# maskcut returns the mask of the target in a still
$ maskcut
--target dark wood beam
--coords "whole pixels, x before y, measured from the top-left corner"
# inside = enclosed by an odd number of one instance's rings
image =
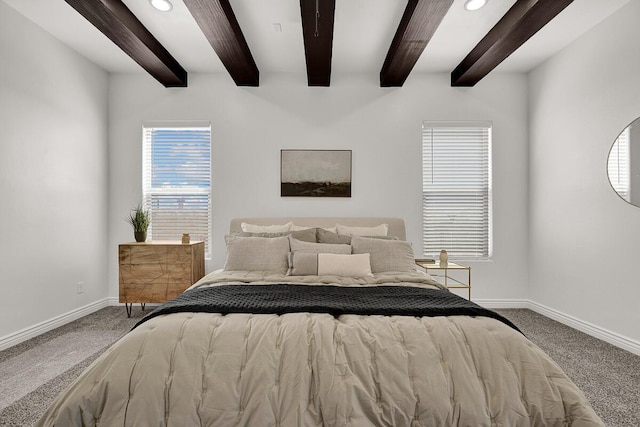
[[[185,4],[237,86],[259,86],[259,72],[238,22],[228,0],[184,0]]]
[[[518,0],[511,8],[451,73],[451,86],[473,86],[555,17],[574,0]]]
[[[300,0],[303,35],[307,72],[308,86],[330,86],[331,72],[332,50],[335,10],[335,0]]]
[[[121,0],[64,0],[90,22],[157,80],[166,87],[187,87],[187,73],[154,36],[143,25]]]
[[[451,6],[454,0],[409,0],[386,57],[380,75],[380,86],[385,87],[402,86],[422,53]]]

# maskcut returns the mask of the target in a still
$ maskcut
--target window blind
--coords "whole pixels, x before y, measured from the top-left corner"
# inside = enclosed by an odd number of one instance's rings
[[[155,125],[143,127],[143,193],[144,205],[151,213],[150,235],[152,240],[180,240],[183,233],[189,233],[192,241],[205,241],[205,257],[210,259],[211,203],[211,131],[209,123],[205,125],[191,126],[167,126]]]
[[[630,168],[629,127],[627,127],[619,136],[614,143],[609,154],[608,165],[608,174],[611,184],[616,192],[626,201],[630,201]]]
[[[445,122],[424,122],[422,130],[423,193],[423,253],[427,256],[435,256],[444,248],[453,259],[487,259],[491,257],[491,207],[492,203],[491,184],[491,122],[465,122],[461,123]]]

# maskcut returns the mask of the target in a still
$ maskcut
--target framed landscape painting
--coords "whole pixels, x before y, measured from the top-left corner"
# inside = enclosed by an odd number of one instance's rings
[[[351,150],[295,150],[287,149],[281,151],[281,197],[351,197]]]

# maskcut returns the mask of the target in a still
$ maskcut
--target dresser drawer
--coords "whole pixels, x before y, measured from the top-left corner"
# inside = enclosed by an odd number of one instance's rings
[[[165,265],[159,264],[145,264],[121,265],[120,270],[120,281],[122,284],[169,283],[189,283],[191,280],[191,265],[182,263],[180,264]]]
[[[191,262],[191,249],[188,245],[182,246],[167,246],[163,245],[153,246],[145,246],[139,245],[137,246],[128,246],[121,249],[119,259],[121,264],[163,264],[175,262],[183,262],[187,263]]]

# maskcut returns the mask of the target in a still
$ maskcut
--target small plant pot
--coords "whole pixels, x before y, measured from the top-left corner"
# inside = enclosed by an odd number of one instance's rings
[[[147,232],[145,231],[143,232],[134,232],[134,235],[136,242],[145,242],[147,237]]]

